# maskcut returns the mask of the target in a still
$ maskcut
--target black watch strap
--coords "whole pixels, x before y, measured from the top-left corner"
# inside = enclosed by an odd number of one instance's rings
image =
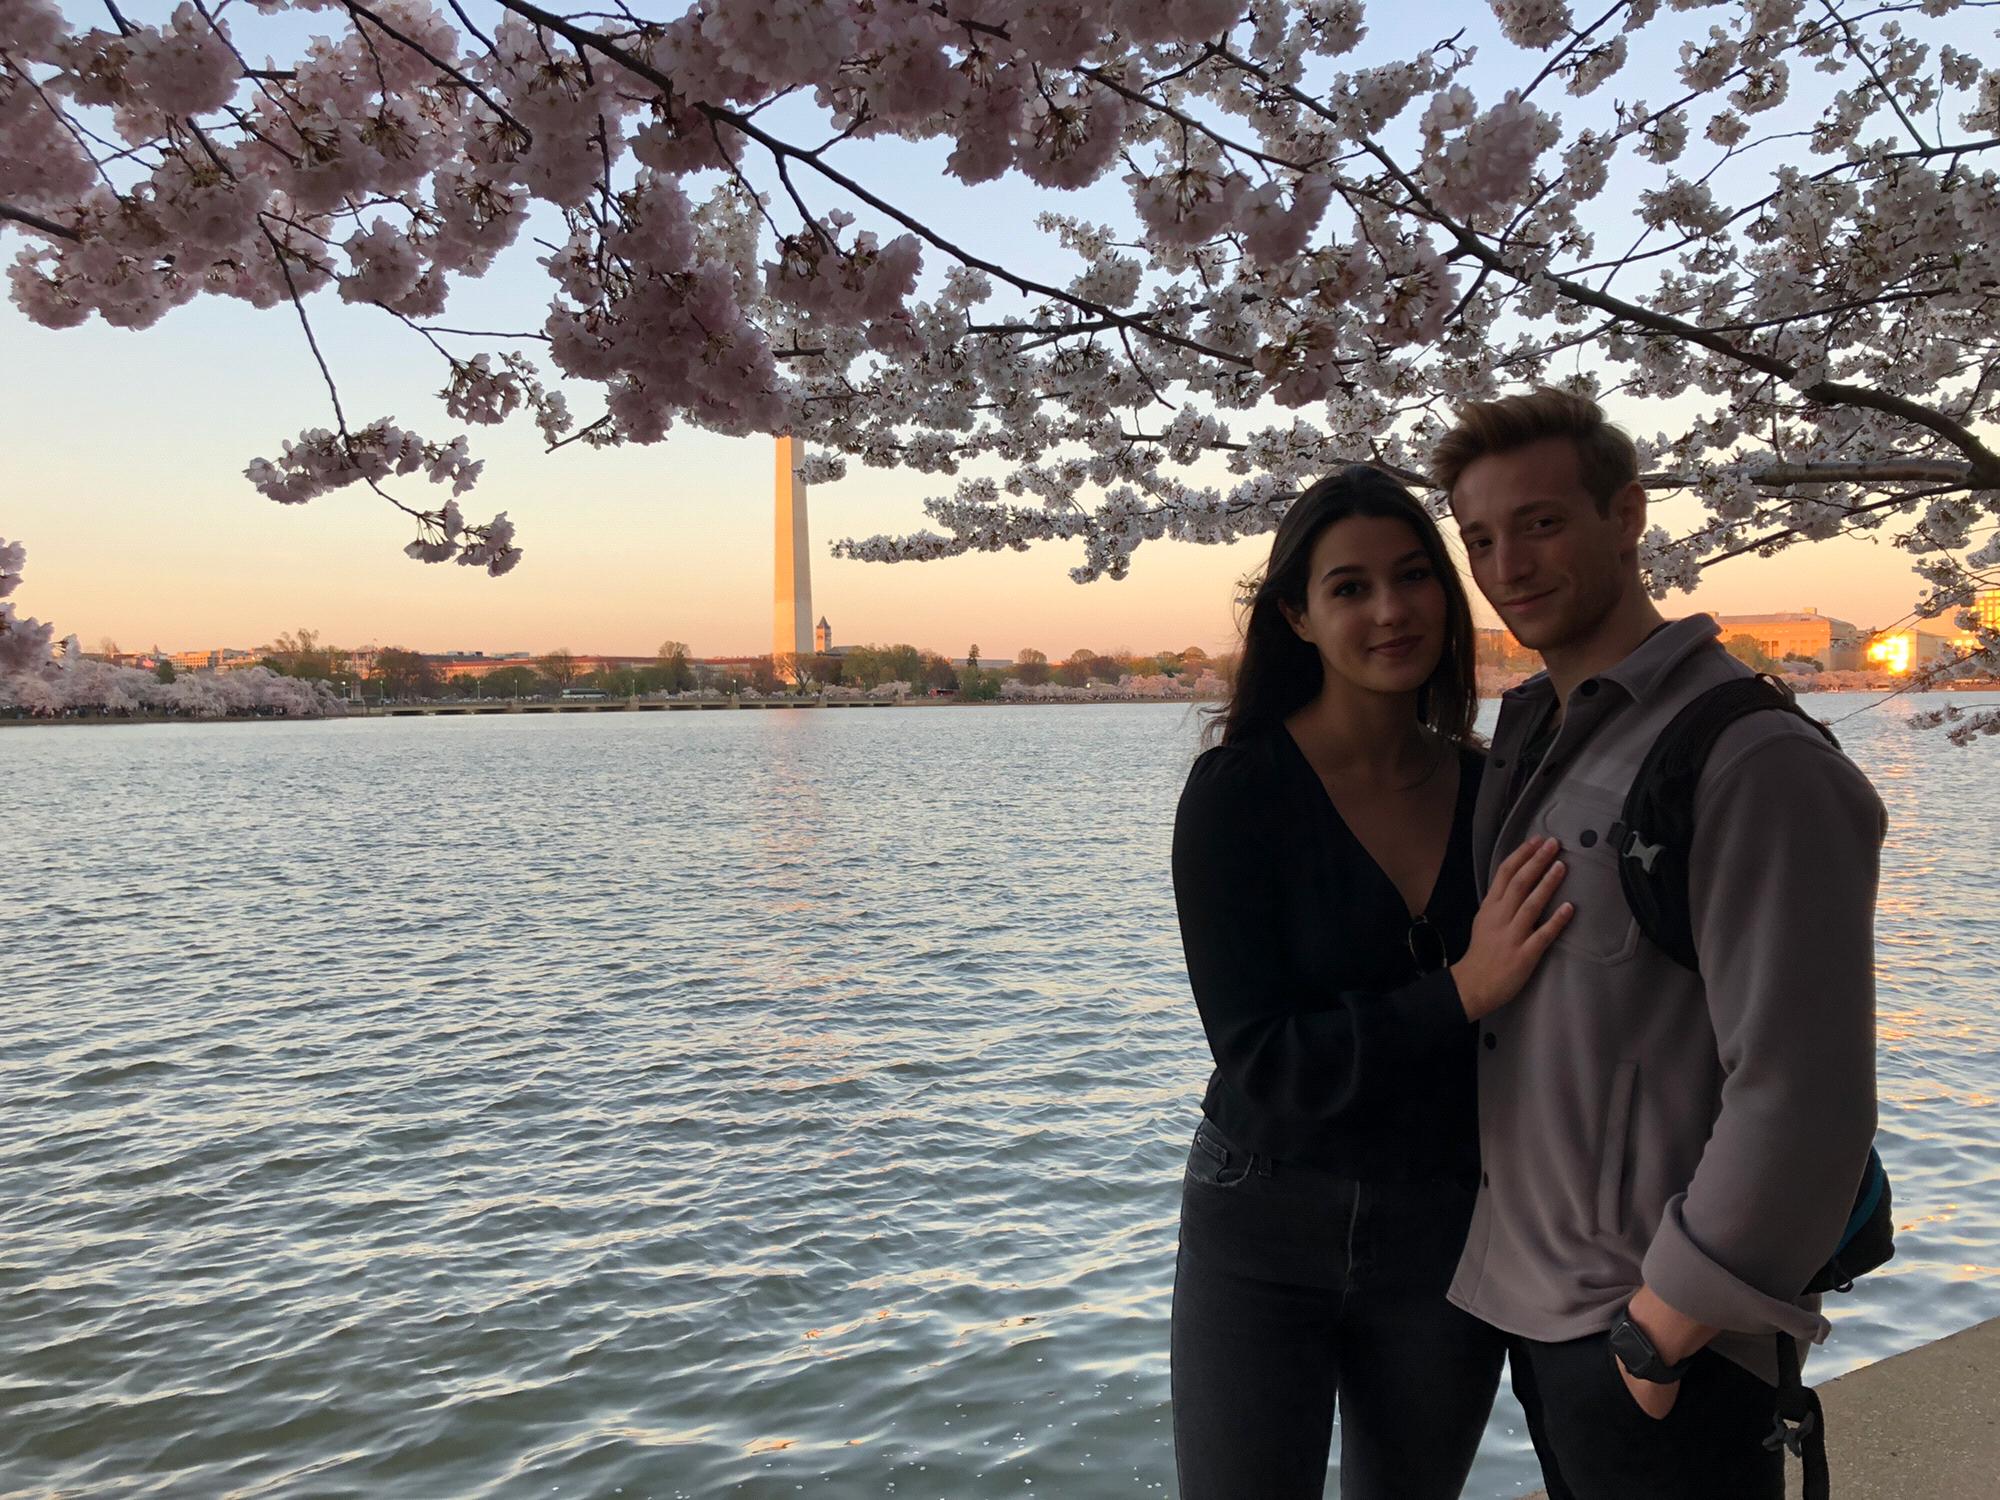
[[[1676,1383],[1685,1376],[1693,1361],[1692,1357],[1675,1364],[1665,1362],[1644,1330],[1630,1318],[1629,1311],[1622,1314],[1609,1335],[1610,1348],[1628,1373],[1635,1378],[1658,1384]]]

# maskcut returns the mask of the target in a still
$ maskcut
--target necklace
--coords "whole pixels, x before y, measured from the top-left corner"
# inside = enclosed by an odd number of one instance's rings
[[[1435,776],[1442,765],[1450,748],[1450,742],[1436,736],[1430,757],[1421,774],[1409,781],[1400,783],[1390,782],[1378,788],[1367,788],[1368,792],[1396,794],[1415,790],[1429,783]]]
[[[1390,783],[1379,786],[1354,786],[1349,791],[1366,796],[1404,793],[1418,789],[1434,778],[1451,748],[1451,742],[1437,736],[1429,762],[1420,776],[1405,783]],[[1314,773],[1321,781],[1330,797],[1335,797],[1336,791],[1342,784],[1342,778],[1329,774],[1313,764]],[[1301,746],[1301,756],[1312,766],[1311,757],[1305,757]]]
[[[1434,777],[1444,761],[1449,745],[1442,737],[1437,737],[1433,753],[1429,763],[1422,775],[1415,780],[1406,784],[1391,786],[1388,790],[1396,792],[1404,792],[1414,790],[1426,784]]]

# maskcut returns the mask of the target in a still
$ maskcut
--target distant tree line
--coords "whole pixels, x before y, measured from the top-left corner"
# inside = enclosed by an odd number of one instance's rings
[[[1142,655],[1125,648],[1107,653],[1080,647],[1054,663],[1040,650],[1022,649],[1013,661],[985,662],[974,643],[961,667],[940,653],[906,643],[860,645],[835,653],[775,654],[727,664],[697,664],[685,642],[664,640],[651,664],[587,672],[577,655],[566,647],[479,675],[446,676],[441,662],[400,646],[378,648],[355,669],[356,653],[329,643],[318,632],[303,628],[280,636],[260,652],[259,664],[283,676],[332,683],[344,696],[391,701],[473,698],[539,698],[576,690],[599,691],[614,697],[710,692],[767,696],[842,688],[873,691],[901,682],[912,695],[951,694],[975,701],[997,701],[1008,679],[1030,686],[1054,683],[1083,688],[1093,681],[1115,683],[1124,677],[1166,677],[1213,672],[1227,677],[1233,658],[1213,658],[1199,646]]]

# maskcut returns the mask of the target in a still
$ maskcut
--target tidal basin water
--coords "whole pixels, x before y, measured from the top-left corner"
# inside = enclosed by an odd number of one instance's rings
[[[1179,1178],[1207,1060],[1180,957],[1167,864],[1171,815],[1197,728],[1183,707],[1112,706],[531,717],[0,730],[6,981],[0,1047],[0,1496],[1119,1497],[1173,1492],[1166,1348]],[[2000,1314],[2000,1051],[1991,960],[2000,743],[1962,751],[1904,724],[1908,699],[1837,725],[1892,815],[1880,920],[1882,1150],[1896,1182],[1899,1258],[1835,1306],[1836,1336],[1810,1368],[1822,1378]],[[1518,1411],[1504,1392],[1468,1495],[1513,1496],[1538,1483]],[[1848,716],[1872,699],[1818,697],[1815,711]]]

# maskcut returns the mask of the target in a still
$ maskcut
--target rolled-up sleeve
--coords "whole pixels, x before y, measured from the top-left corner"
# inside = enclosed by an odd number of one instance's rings
[[[1719,1111],[1690,1185],[1668,1201],[1642,1267],[1647,1284],[1678,1311],[1709,1325],[1745,1333],[1781,1331],[1818,1342],[1828,1325],[1801,1297],[1803,1287],[1835,1249],[1854,1202],[1876,1126],[1873,921],[1885,814],[1873,788],[1845,756],[1810,733],[1767,730],[1733,752],[1726,734],[1702,779],[1689,872],[1693,929],[1723,1076]]]
[[[1272,807],[1267,790],[1244,779],[1227,750],[1209,752],[1196,762],[1178,805],[1172,851],[1174,890],[1190,981],[1214,1061],[1232,1090],[1295,1124],[1331,1120],[1368,1107],[1378,1093],[1407,1077],[1410,1066],[1463,1034],[1469,1023],[1448,968],[1389,992],[1337,989],[1299,975],[1285,931],[1284,883],[1298,874],[1284,865],[1276,829],[1286,811]]]

